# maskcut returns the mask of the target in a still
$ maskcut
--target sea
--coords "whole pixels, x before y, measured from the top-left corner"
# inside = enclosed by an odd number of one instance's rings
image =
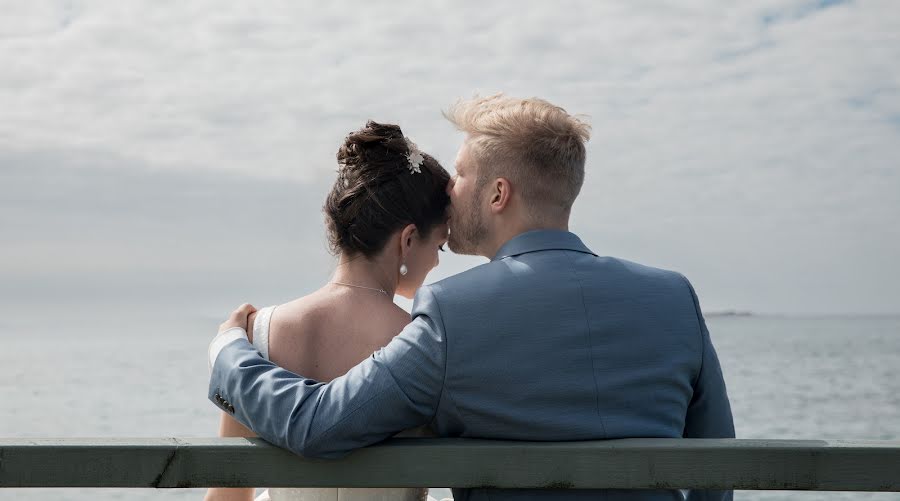
[[[216,435],[218,411],[206,398],[208,376],[206,348],[221,318],[179,317],[164,311],[127,315],[96,311],[99,322],[62,315],[33,316],[30,320],[0,320],[0,437],[207,437]],[[900,316],[709,316],[707,322],[724,369],[739,438],[900,440]],[[101,500],[202,499],[205,490],[101,489],[0,489],[0,500]],[[900,500],[900,493],[736,491],[737,500]],[[450,493],[438,487],[431,492],[436,498]]]

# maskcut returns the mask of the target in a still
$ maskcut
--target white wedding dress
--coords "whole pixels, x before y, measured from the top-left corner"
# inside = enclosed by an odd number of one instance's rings
[[[269,488],[257,497],[255,501],[381,501],[414,501],[435,500],[427,495],[427,489],[417,488]],[[269,359],[269,329],[272,313],[277,306],[270,306],[259,310],[255,319],[253,329],[253,344],[265,359]]]

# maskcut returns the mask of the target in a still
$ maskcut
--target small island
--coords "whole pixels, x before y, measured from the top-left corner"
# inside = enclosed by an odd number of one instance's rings
[[[703,313],[705,317],[747,317],[754,316],[754,312],[739,310],[724,310],[720,311],[715,311]]]

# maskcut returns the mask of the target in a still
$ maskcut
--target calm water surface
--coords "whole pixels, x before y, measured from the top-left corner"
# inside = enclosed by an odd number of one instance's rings
[[[206,347],[219,319],[159,319],[149,315],[124,315],[97,325],[65,318],[40,318],[9,324],[0,329],[0,394],[5,405],[0,406],[0,437],[185,437],[214,436],[217,424],[217,409],[206,400]],[[707,320],[725,372],[740,438],[845,439],[900,440],[900,317],[720,317]],[[153,499],[202,499],[203,490],[89,489],[0,489],[0,500],[70,499],[74,500]],[[736,500],[900,500],[900,494],[777,492],[737,492]]]

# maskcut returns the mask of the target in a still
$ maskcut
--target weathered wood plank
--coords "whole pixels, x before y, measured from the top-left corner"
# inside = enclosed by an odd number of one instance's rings
[[[554,443],[445,439],[396,439],[352,453],[342,460],[313,460],[300,458],[257,439],[166,439],[0,439],[0,487],[143,487],[176,488],[219,486],[309,486],[377,487],[402,486],[569,488],[676,488],[900,491],[900,442],[644,439]]]

